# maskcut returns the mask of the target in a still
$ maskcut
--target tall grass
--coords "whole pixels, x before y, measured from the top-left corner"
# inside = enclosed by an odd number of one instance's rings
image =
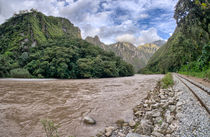
[[[161,87],[165,89],[173,86],[174,84],[173,77],[171,73],[167,73],[163,78],[161,81]]]

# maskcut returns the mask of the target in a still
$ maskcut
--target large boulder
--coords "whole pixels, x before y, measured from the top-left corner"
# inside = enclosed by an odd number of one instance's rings
[[[84,120],[84,123],[92,125],[96,124],[96,122],[92,117],[86,116],[85,115],[83,122]]]

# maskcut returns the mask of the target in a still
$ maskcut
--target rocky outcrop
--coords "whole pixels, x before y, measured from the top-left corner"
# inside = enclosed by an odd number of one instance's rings
[[[138,48],[141,52],[142,51],[146,52],[150,54],[150,58],[159,48],[157,45],[150,43],[148,43],[143,45],[138,46]]]
[[[91,37],[88,36],[88,38],[87,36],[85,40],[90,43],[94,45],[98,46],[103,49],[106,50],[108,50],[108,48],[105,44],[101,42],[98,36],[93,37],[95,38]]]

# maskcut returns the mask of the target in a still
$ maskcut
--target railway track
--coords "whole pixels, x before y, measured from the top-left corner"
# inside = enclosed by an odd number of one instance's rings
[[[210,93],[209,95],[210,91],[209,93],[210,90],[209,89],[205,87],[205,89],[203,86],[199,85],[196,83],[192,81],[177,74],[175,76],[184,84],[195,97],[199,102],[202,107],[206,110],[209,115],[210,115]]]

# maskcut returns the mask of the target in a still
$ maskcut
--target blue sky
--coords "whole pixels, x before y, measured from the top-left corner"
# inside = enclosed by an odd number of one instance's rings
[[[82,37],[93,36],[98,35],[103,42],[108,44],[113,43],[119,41],[124,41],[133,43],[137,46],[146,43],[161,39],[167,40],[175,29],[176,25],[175,21],[173,18],[174,11],[174,7],[178,0],[5,0],[0,0],[0,23],[2,23],[8,18],[12,16],[14,12],[18,12],[19,10],[35,8],[47,15],[59,16],[67,18],[76,26],[80,28],[82,33]]]

